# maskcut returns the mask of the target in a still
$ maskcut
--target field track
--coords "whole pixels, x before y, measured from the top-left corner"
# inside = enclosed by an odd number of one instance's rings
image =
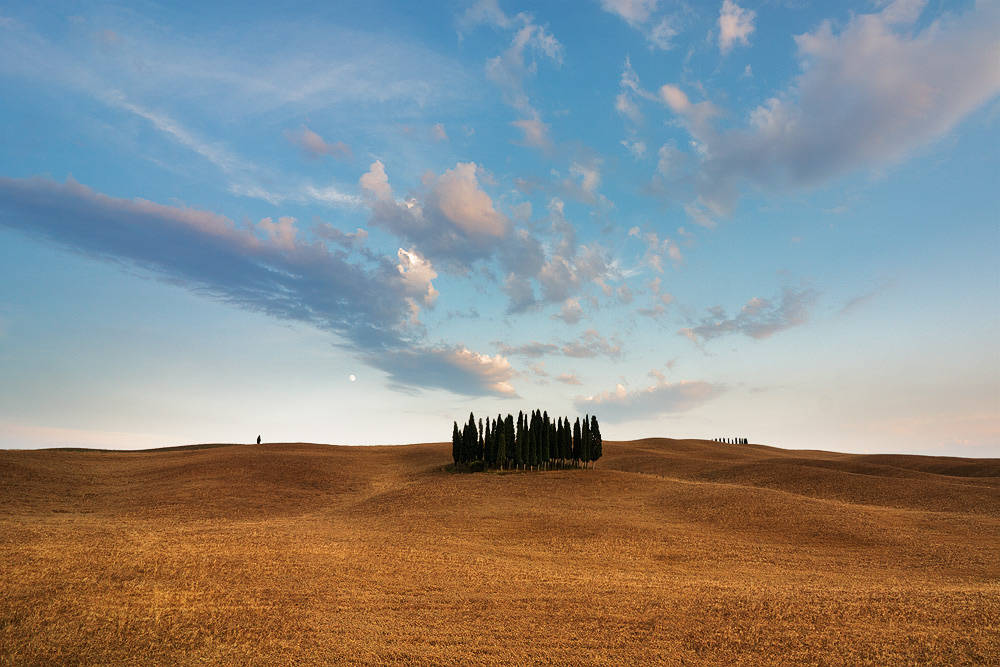
[[[362,447],[292,444],[198,446],[136,452],[68,450],[0,451],[0,665],[561,665],[1000,665],[1000,459],[959,459],[799,451],[691,440],[650,439],[604,443],[604,456],[592,470],[467,474],[450,474],[450,444]]]

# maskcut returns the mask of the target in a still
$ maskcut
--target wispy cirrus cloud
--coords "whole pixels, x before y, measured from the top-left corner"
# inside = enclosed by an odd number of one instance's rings
[[[790,287],[785,287],[779,299],[774,300],[755,297],[749,300],[734,317],[728,317],[722,307],[718,306],[708,309],[709,315],[697,325],[679,330],[679,333],[698,345],[712,339],[731,334],[742,334],[755,339],[765,339],[777,333],[806,323],[818,297],[818,291],[814,288],[804,288],[797,290]]]
[[[619,423],[629,421],[651,419],[661,416],[690,410],[722,394],[725,390],[725,386],[701,381],[681,381],[677,383],[667,383],[660,375],[655,385],[631,391],[619,383],[614,391],[607,391],[591,396],[579,396],[574,401],[574,406],[579,412],[599,413],[602,420]]]
[[[670,50],[674,46],[673,40],[679,33],[680,18],[677,14],[660,18],[656,20],[654,16],[658,9],[658,0],[601,0],[602,9],[607,12],[618,16],[624,20],[632,27],[642,32],[645,36],[650,49]]]
[[[265,218],[251,226],[239,226],[223,215],[189,207],[164,205],[141,199],[129,200],[109,197],[71,179],[63,183],[37,178],[0,178],[0,224],[98,259],[140,268],[166,280],[231,305],[282,319],[303,322],[346,339],[368,364],[386,371],[394,383],[411,387],[443,388],[459,394],[509,396],[515,393],[509,382],[514,373],[503,356],[486,357],[461,346],[423,346],[419,327],[414,325],[414,308],[433,306],[438,294],[431,281],[437,276],[431,264],[417,253],[400,249],[396,260],[378,257],[362,262],[352,261],[346,251],[303,240],[295,217]],[[365,235],[336,233],[326,228],[319,236],[349,247]]]
[[[619,358],[623,350],[623,342],[617,337],[606,338],[594,329],[588,329],[575,339],[558,343],[541,343],[534,341],[524,344],[513,346],[497,341],[492,342],[500,353],[507,356],[523,356],[536,358],[552,354],[561,354],[568,357],[579,358],[592,358],[600,356],[606,356],[613,359]]]
[[[607,356],[613,359],[619,358],[622,354],[623,342],[615,336],[608,340],[594,329],[588,329],[576,340],[563,345],[560,350],[565,356],[579,358],[590,358],[600,356]]]
[[[519,355],[535,358],[554,353],[559,350],[559,345],[548,343],[540,343],[536,341],[516,346],[510,346],[495,340],[494,344],[501,353],[507,356],[514,356]]]
[[[543,26],[536,24],[533,14],[522,12],[512,17],[504,13],[495,0],[480,0],[466,9],[457,19],[459,38],[463,38],[478,26],[483,25],[506,31],[514,30],[510,46],[500,54],[487,60],[485,70],[487,77],[501,90],[505,102],[522,116],[509,124],[522,131],[522,145],[549,151],[553,145],[549,135],[550,124],[543,122],[541,113],[532,103],[525,89],[525,83],[537,70],[536,56],[544,57],[559,67],[563,62],[564,48],[557,38]]]

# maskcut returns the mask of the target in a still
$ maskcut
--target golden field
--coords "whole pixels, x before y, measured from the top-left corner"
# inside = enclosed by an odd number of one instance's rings
[[[449,474],[450,443],[385,447],[344,447],[301,444],[193,447],[137,452],[69,451],[0,451],[0,665],[981,665],[1000,665],[1000,460],[850,455],[687,440],[604,442],[604,456],[592,470]]]

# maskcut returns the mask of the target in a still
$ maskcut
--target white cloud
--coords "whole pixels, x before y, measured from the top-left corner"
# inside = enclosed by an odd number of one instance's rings
[[[377,160],[370,167],[369,171],[362,175],[359,180],[359,184],[362,189],[377,200],[392,200],[392,191],[383,163]]]
[[[530,15],[519,14],[523,26],[515,33],[510,47],[502,54],[488,60],[486,66],[487,76],[502,89],[508,104],[520,111],[529,115],[538,115],[531,105],[524,88],[525,79],[537,69],[535,62],[526,63],[526,55],[530,53],[540,53],[558,65],[562,63],[563,55],[563,48],[560,42],[543,28],[533,23]]]
[[[673,38],[677,36],[679,32],[675,25],[674,21],[664,18],[650,29],[647,35],[647,40],[651,46],[663,50],[669,50],[673,48]]]
[[[749,38],[755,28],[753,24],[757,14],[753,11],[742,8],[730,0],[724,0],[718,21],[719,31],[719,47],[722,53],[728,53],[737,42],[745,46],[749,45]]]
[[[641,111],[638,106],[631,98],[627,91],[622,91],[616,98],[615,109],[623,116],[628,119],[634,124],[638,124],[642,123],[644,119]]]
[[[359,180],[359,185],[368,196],[368,204],[372,210],[371,224],[386,229],[438,266],[446,265],[464,272],[469,270],[474,261],[492,256],[505,246],[503,240],[510,237],[510,224],[506,217],[497,211],[490,196],[479,187],[476,163],[458,163],[439,177],[430,172],[424,176],[422,191],[405,201],[396,201],[384,165],[377,160]]]
[[[346,193],[342,191],[334,185],[330,185],[322,188],[318,188],[311,184],[304,185],[304,193],[310,198],[316,201],[335,206],[354,208],[359,207],[363,204],[363,200],[357,196]]]
[[[721,385],[698,381],[683,381],[672,384],[658,378],[656,385],[633,391],[629,391],[619,382],[614,391],[586,397],[577,397],[574,402],[574,407],[579,411],[599,414],[602,420],[610,422],[620,422],[650,419],[666,414],[672,414],[692,409],[720,395],[726,389]]]
[[[432,139],[436,142],[440,142],[447,141],[449,138],[445,129],[443,123],[437,123],[431,128]]]
[[[503,11],[496,0],[479,0],[467,8],[456,20],[460,39],[480,25],[486,25],[491,27],[505,29],[510,27],[512,21]]]
[[[630,142],[626,140],[622,140],[620,143],[625,147],[634,158],[641,159],[645,156],[646,151],[646,147],[645,143],[640,141]]]
[[[646,22],[649,18],[651,14],[655,12],[657,8],[658,0],[601,0],[602,8],[607,12],[616,14],[633,26],[637,26]]]
[[[624,20],[633,28],[640,31],[644,34],[651,49],[670,50],[673,46],[672,40],[678,34],[677,21],[677,16],[663,17],[657,22],[651,25],[651,20],[657,11],[658,0],[601,0],[602,8],[609,13],[615,14]]]
[[[546,150],[552,147],[552,142],[547,134],[551,125],[541,121],[538,117],[528,119],[522,119],[509,123],[522,131],[523,135],[520,143],[525,146]]]
[[[407,251],[400,247],[397,254],[399,260],[397,268],[403,280],[405,293],[410,301],[414,316],[418,311],[418,303],[428,307],[433,307],[439,294],[431,282],[438,275],[429,261],[423,258],[414,250]]]
[[[995,28],[1000,22],[1000,2],[978,2],[966,13],[946,13],[918,29],[914,23],[923,8],[920,3],[898,0],[885,6],[880,13],[855,15],[838,31],[833,23],[825,20],[815,31],[795,37],[802,72],[791,86],[750,111],[742,127],[718,131],[712,121],[722,113],[707,101],[692,103],[684,92],[671,84],[659,89],[663,102],[681,118],[692,136],[693,150],[688,154],[695,162],[688,174],[679,174],[677,184],[689,183],[690,191],[681,199],[693,222],[712,225],[717,218],[732,216],[744,182],[771,192],[813,187],[860,169],[880,169],[901,161],[908,153],[950,131],[962,118],[1000,93],[1000,38]]]

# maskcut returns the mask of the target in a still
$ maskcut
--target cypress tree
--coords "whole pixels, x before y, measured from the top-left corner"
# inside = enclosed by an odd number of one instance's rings
[[[555,429],[555,438],[557,457],[560,461],[560,465],[562,466],[565,458],[563,454],[563,444],[564,428],[562,418],[561,416],[557,418]]]
[[[544,412],[539,421],[540,436],[539,441],[539,461],[547,466],[550,461],[550,422],[547,412]]]
[[[572,456],[574,461],[574,465],[578,466],[581,456],[581,433],[580,420],[578,417],[573,425]]]
[[[488,467],[490,463],[490,450],[492,447],[490,440],[493,436],[490,427],[490,418],[486,417],[486,431],[483,432],[483,461]]]
[[[478,440],[478,433],[474,416],[470,411],[470,419],[467,428],[467,436],[465,443],[464,462],[468,463],[476,459]]]
[[[590,455],[591,445],[589,427],[589,415],[586,415],[582,423],[581,430],[581,458],[586,468],[588,462],[591,460]]]
[[[462,439],[456,422],[454,422],[452,440],[452,453],[454,462],[456,466],[459,462],[461,454]]]
[[[560,443],[561,449],[561,457],[567,464],[572,458],[572,432],[568,418],[563,418],[563,429]]]
[[[475,460],[483,460],[484,448],[483,434],[484,432],[482,419],[480,418],[479,422],[478,437],[476,448],[476,456]]]
[[[591,460],[595,461],[601,458],[602,454],[602,440],[597,419],[596,416],[591,416],[591,425],[590,432],[592,444],[591,447]]]
[[[534,468],[538,462],[538,429],[536,425],[537,419],[536,414],[533,410],[528,426],[528,455],[527,460],[529,467]]]
[[[524,421],[523,412],[519,412],[517,423],[515,451],[515,465],[519,468],[525,463],[525,455],[524,442],[525,438],[523,421]]]
[[[495,454],[498,464],[502,469],[506,456],[506,446],[505,429],[501,428],[496,429],[495,450]]]
[[[463,465],[468,461],[469,441],[470,436],[469,425],[465,424],[463,427],[461,435],[461,444],[459,462]]]
[[[508,445],[508,449],[512,450],[515,442],[515,429],[512,415],[508,414],[505,423],[505,440]],[[512,453],[508,453],[507,460],[510,461],[512,457]]]
[[[553,422],[550,428],[551,457],[558,463],[560,468],[562,467],[561,463],[560,448],[557,425]]]

